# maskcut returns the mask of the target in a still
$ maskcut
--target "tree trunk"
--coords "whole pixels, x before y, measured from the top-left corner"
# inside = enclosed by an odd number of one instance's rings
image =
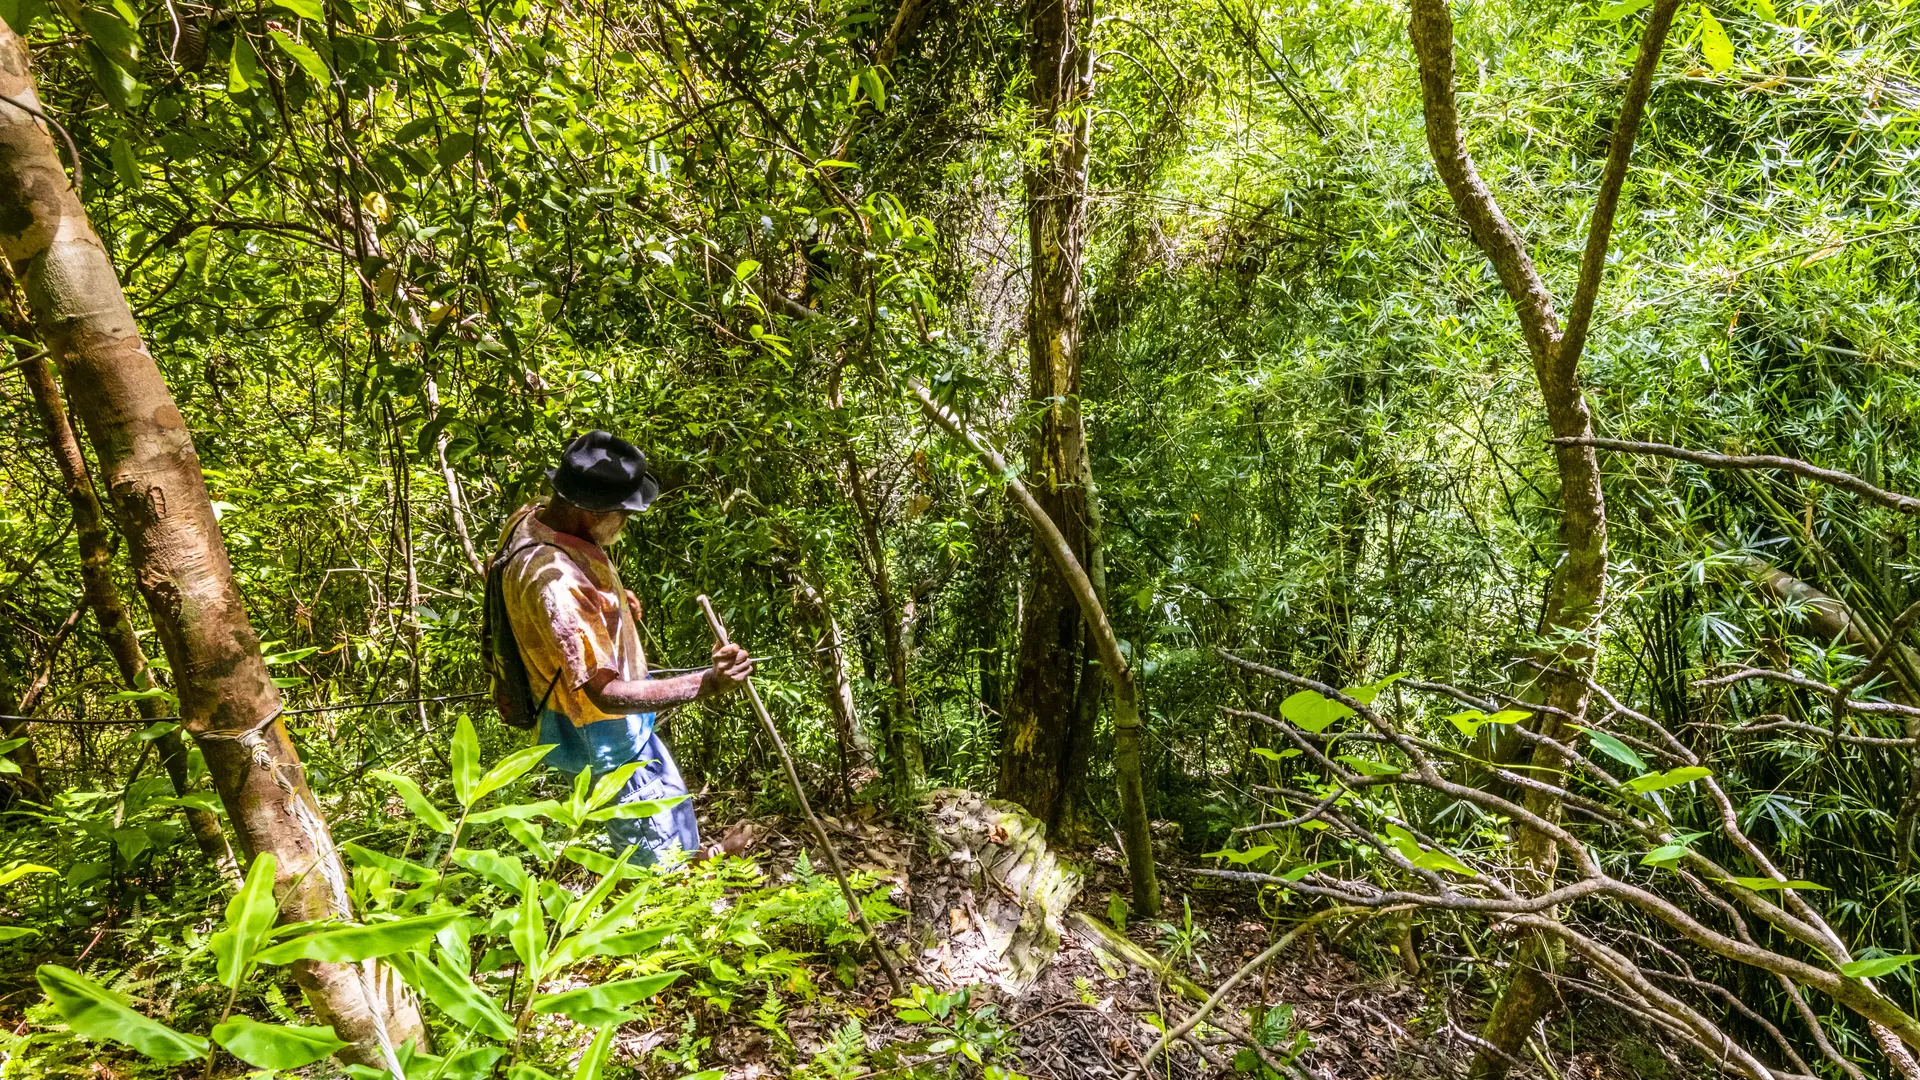
[[[1092,77],[1091,52],[1083,41],[1091,5],[1084,0],[1030,0],[1027,12],[1028,59],[1033,79],[1030,102],[1035,129],[1047,149],[1026,175],[1031,266],[1028,308],[1029,400],[1047,405],[1027,450],[1033,495],[1082,565],[1089,564],[1084,426],[1079,408],[1083,246],[1085,241]],[[1005,710],[997,792],[1055,828],[1072,788],[1082,780],[1089,724],[1094,711],[1076,707],[1076,677],[1084,662],[1082,614],[1064,575],[1046,551],[1033,550],[1014,675]]]
[[[866,569],[874,588],[882,637],[889,690],[883,712],[882,737],[886,752],[883,768],[897,806],[905,807],[924,770],[921,745],[915,725],[908,680],[908,650],[903,634],[903,613],[897,601],[879,529],[878,512],[871,502],[861,464],[850,442],[843,448],[851,493],[859,516]]]
[[[1454,95],[1453,23],[1447,0],[1413,0],[1409,33],[1418,62],[1428,143],[1438,174],[1512,300],[1533,364],[1550,429],[1555,437],[1591,438],[1591,415],[1578,379],[1578,365],[1602,280],[1614,215],[1654,75],[1679,0],[1658,0],[1653,6],[1617,121],[1591,219],[1576,291],[1564,329],[1522,238],[1504,214],[1470,158]],[[1540,733],[1565,742],[1579,737],[1571,725],[1581,722],[1588,706],[1607,577],[1607,526],[1597,457],[1590,447],[1555,444],[1555,459],[1561,485],[1560,562],[1551,579],[1539,637],[1561,643],[1537,658],[1545,665],[1537,686],[1542,704],[1558,711],[1538,713],[1532,722]],[[1525,940],[1508,986],[1489,1018],[1482,1036],[1498,1050],[1475,1054],[1474,1077],[1502,1077],[1556,994],[1543,971],[1558,963],[1557,941],[1536,935]],[[1551,888],[1558,852],[1548,835],[1523,827],[1516,837],[1525,885],[1537,892]],[[1546,821],[1559,821],[1562,809],[1559,798],[1529,789],[1524,805]],[[1532,765],[1548,778],[1565,767],[1558,753],[1545,743],[1534,750]]]
[[[75,523],[85,600],[95,617],[103,638],[127,688],[144,691],[156,686],[143,650],[112,575],[112,543],[98,498],[53,372],[44,355],[22,361],[22,368],[60,471]],[[185,806],[182,813],[200,850],[218,865],[228,859],[228,848],[217,816],[208,811]],[[186,795],[189,789],[188,752],[182,732],[177,729],[156,740],[156,751],[177,795]],[[151,723],[165,712],[158,698],[142,698],[135,703],[140,715]]]
[[[281,705],[236,585],[189,432],[166,384],[140,337],[113,268],[62,168],[52,138],[28,112],[0,104],[0,247],[20,275],[40,337],[57,363],[99,461],[112,508],[129,543],[132,566],[176,678],[184,728],[200,742],[215,783],[247,857],[269,850],[277,856],[280,915],[286,921],[352,917],[345,870],[279,714]],[[318,1016],[354,1046],[342,1056],[400,1071],[393,1047],[426,1036],[417,1010],[391,971],[380,964],[301,963],[293,971]],[[0,24],[0,95],[35,106],[39,102],[24,42]]]
[[[828,702],[833,717],[839,762],[840,784],[844,798],[849,804],[854,793],[850,777],[852,770],[870,767],[873,757],[872,746],[859,720],[846,660],[843,637],[838,623],[824,595],[800,572],[795,571],[792,581],[806,611],[822,631],[812,658],[826,685]]]
[[[1065,579],[1093,637],[1112,689],[1115,733],[1114,762],[1134,910],[1148,916],[1159,914],[1160,898],[1144,793],[1142,755],[1143,729],[1137,686],[1093,583],[1060,530],[1021,479],[1012,473],[1001,454],[971,431],[959,417],[935,401],[923,383],[909,375],[905,383],[927,418],[964,444],[996,476],[1003,481],[1036,532],[1036,541]]]

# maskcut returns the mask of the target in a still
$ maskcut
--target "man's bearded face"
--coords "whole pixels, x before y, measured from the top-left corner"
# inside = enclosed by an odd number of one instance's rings
[[[629,515],[625,512],[617,511],[609,513],[595,515],[595,519],[590,528],[590,535],[593,542],[603,548],[610,547],[618,540]]]

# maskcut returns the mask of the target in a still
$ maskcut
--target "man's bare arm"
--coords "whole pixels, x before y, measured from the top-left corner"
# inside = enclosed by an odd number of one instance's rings
[[[622,680],[609,670],[600,671],[584,687],[588,699],[600,711],[616,715],[632,712],[653,711],[732,691],[743,685],[753,666],[747,650],[734,644],[715,648],[712,666],[705,670],[664,679]]]

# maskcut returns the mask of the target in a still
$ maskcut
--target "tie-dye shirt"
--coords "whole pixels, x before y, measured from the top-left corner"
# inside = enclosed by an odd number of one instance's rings
[[[610,670],[620,680],[646,679],[647,666],[635,619],[626,602],[624,586],[605,551],[587,540],[552,530],[537,519],[540,503],[518,510],[505,527],[500,552],[514,552],[503,575],[504,598],[510,622],[526,668],[535,701],[546,698],[539,725],[539,743],[556,745],[545,764],[570,774],[586,767],[598,774],[639,758],[652,733],[654,713],[616,715],[603,712],[591,702],[584,687],[599,671]]]

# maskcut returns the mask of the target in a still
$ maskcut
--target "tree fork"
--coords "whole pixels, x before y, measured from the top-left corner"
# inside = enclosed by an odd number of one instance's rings
[[[1578,380],[1578,364],[1603,279],[1613,223],[1653,79],[1679,0],[1655,0],[1622,101],[1596,198],[1573,301],[1564,330],[1525,243],[1478,172],[1468,150],[1455,96],[1453,25],[1448,0],[1412,0],[1409,35],[1418,64],[1428,145],[1437,171],[1477,244],[1490,260],[1512,302],[1532,359],[1551,433],[1558,441],[1553,452],[1562,487],[1560,537],[1564,556],[1551,581],[1541,629],[1568,642],[1543,659],[1541,733],[1557,740],[1567,732],[1565,717],[1583,719],[1590,697],[1587,678],[1596,660],[1594,643],[1604,602],[1608,561],[1606,517],[1597,454],[1585,441],[1593,438],[1592,415]],[[1489,1018],[1484,1034],[1496,1052],[1476,1054],[1471,1073],[1478,1078],[1501,1078],[1528,1033],[1550,1005],[1554,995],[1543,969],[1555,963],[1564,948],[1558,940],[1537,933],[1526,941],[1509,984]],[[1538,891],[1550,890],[1557,863],[1556,845],[1538,829],[1521,828],[1516,836],[1518,852]],[[1562,809],[1558,797],[1530,790],[1524,805],[1544,822],[1557,823]],[[1532,765],[1551,774],[1565,766],[1551,743],[1536,746]]]
[[[59,367],[99,461],[112,508],[128,541],[132,566],[177,680],[183,725],[199,742],[246,857],[270,850],[277,857],[281,917],[289,921],[352,917],[345,870],[280,716],[281,705],[232,574],[190,434],[157,365],[141,339],[113,267],[60,163],[52,138],[27,110],[0,104],[0,247],[21,278],[39,335]],[[353,1046],[342,1056],[400,1071],[393,1049],[406,1040],[425,1041],[419,1012],[389,968],[379,964],[300,963],[293,970],[317,1015]],[[11,29],[0,24],[0,95],[39,108],[27,47]]]

